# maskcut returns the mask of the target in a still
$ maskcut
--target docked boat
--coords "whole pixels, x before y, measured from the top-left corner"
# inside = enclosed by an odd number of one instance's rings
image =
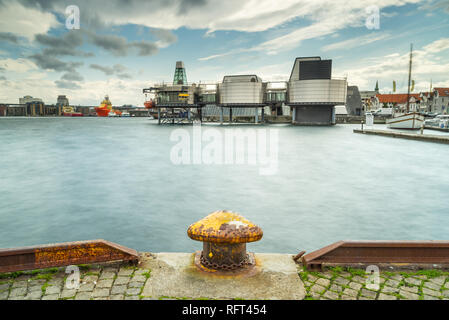
[[[66,106],[65,105],[62,109],[62,115],[68,117],[79,117],[84,115],[80,112],[76,112],[74,107]]]
[[[123,111],[121,115],[121,117],[130,117],[130,113],[126,111]]]
[[[98,117],[106,117],[108,116],[112,109],[112,104],[107,95],[106,95],[104,99],[101,103],[100,106],[95,108]]]
[[[98,117],[110,117],[121,116],[121,112],[119,110],[115,110],[112,108],[112,104],[107,94],[104,99],[101,103],[100,106],[95,108]]]
[[[393,118],[389,119],[386,120],[387,126],[388,128],[397,129],[406,129],[417,130],[421,128],[423,126],[424,122],[424,116],[416,112],[409,112],[411,113],[398,114],[394,114]]]
[[[393,129],[405,129],[416,130],[421,128],[424,124],[424,116],[417,112],[410,112],[410,97],[411,99],[410,90],[411,78],[413,45],[411,45],[409,65],[408,84],[408,88],[406,106],[406,113],[398,113],[394,112],[392,119],[386,119],[387,127]]]

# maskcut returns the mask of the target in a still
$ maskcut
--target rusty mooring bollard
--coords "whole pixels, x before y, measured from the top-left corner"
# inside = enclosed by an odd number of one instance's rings
[[[199,221],[189,226],[187,233],[191,239],[203,242],[203,250],[198,257],[196,257],[195,262],[198,267],[205,267],[208,269],[224,271],[235,271],[255,264],[255,260],[253,255],[246,252],[246,243],[260,240],[263,235],[261,228],[246,219],[240,215],[229,211],[216,211]]]

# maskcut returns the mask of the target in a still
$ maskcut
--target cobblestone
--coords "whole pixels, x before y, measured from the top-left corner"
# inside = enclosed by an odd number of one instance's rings
[[[419,295],[414,293],[412,293],[408,291],[402,290],[402,288],[399,292],[399,293],[403,298],[411,300],[419,300]]]
[[[26,294],[27,290],[27,288],[22,286],[23,287],[16,287],[12,289],[11,288],[10,295],[8,296],[12,297],[17,296],[24,296]]]
[[[438,291],[426,288],[422,288],[422,291],[424,295],[428,295],[437,297],[441,296],[441,293]]]
[[[113,286],[111,292],[111,294],[123,294],[125,293],[127,288],[125,287],[127,286]]]
[[[141,288],[128,288],[126,292],[127,295],[136,295],[140,294]]]
[[[112,285],[114,280],[112,279],[107,279],[103,280],[99,280],[96,285],[96,288],[110,288]]]
[[[411,277],[407,277],[409,278],[405,278],[404,281],[409,284],[413,285],[418,286],[422,283],[422,280]]]
[[[55,294],[59,294],[61,290],[61,288],[57,286],[48,286],[45,291],[45,294],[48,295]]]
[[[446,281],[446,277],[442,276],[439,277],[431,278],[430,278],[427,283],[433,283],[441,287],[445,282]]]
[[[347,285],[352,289],[358,291],[362,288],[362,284],[355,282],[351,282]]]
[[[76,300],[90,300],[92,297],[92,293],[90,292],[80,292],[76,294],[75,299]]]
[[[342,285],[347,285],[350,281],[347,279],[341,277],[337,277],[334,281],[336,283]]]
[[[130,277],[126,276],[124,277],[117,277],[114,282],[114,285],[121,285],[128,284],[130,281]]]
[[[324,291],[325,289],[326,288],[318,284],[316,284],[312,286],[310,290],[313,292],[320,293]]]
[[[320,285],[324,287],[328,287],[330,283],[330,280],[328,279],[322,278],[318,278],[320,279],[316,280],[315,284],[316,284]]]
[[[374,291],[369,290],[365,289],[362,289],[361,292],[361,296],[367,297],[373,299],[376,297],[377,293]]]
[[[97,288],[92,292],[92,297],[96,298],[101,297],[105,297],[109,296],[111,290],[102,288],[103,289]]]
[[[409,292],[418,294],[416,293],[418,293],[418,287],[410,287],[406,286],[402,286],[398,289],[407,291]]]
[[[382,293],[380,293],[378,299],[379,300],[397,300],[396,296],[386,294]]]
[[[334,300],[338,299],[338,294],[334,292],[330,291],[326,291],[323,295],[323,297]]]
[[[58,300],[59,298],[59,294],[53,294],[51,295],[44,295],[42,298],[42,300]]]
[[[143,287],[144,283],[144,281],[141,282],[133,281],[129,283],[128,286],[129,287],[134,288],[138,288]]]
[[[349,288],[345,288],[343,292],[343,295],[345,295],[353,297],[357,297],[358,293],[357,291]]]
[[[343,291],[343,288],[341,286],[334,284],[332,284],[329,289],[332,291],[337,292],[338,292],[338,293]]]
[[[424,283],[424,287],[434,290],[435,290],[439,291],[441,288],[442,284],[440,284],[433,282],[432,282],[429,281]]]

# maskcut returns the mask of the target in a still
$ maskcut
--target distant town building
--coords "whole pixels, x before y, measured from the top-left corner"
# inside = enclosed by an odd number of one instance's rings
[[[379,94],[379,91],[375,91],[377,90],[373,91],[360,91],[360,94],[362,103],[362,107],[364,111],[368,111],[375,110],[376,108],[375,104],[376,102],[376,95]]]
[[[56,105],[59,106],[69,106],[69,101],[67,97],[65,96],[67,95],[59,95],[57,99],[57,101]]]
[[[348,115],[352,115],[357,116],[363,115],[363,109],[361,95],[359,91],[357,86],[348,86],[347,90],[346,111]]]
[[[43,103],[42,99],[38,98],[34,98],[31,96],[27,95],[22,98],[19,98],[19,104],[23,105],[29,103]]]
[[[396,111],[406,111],[407,101],[407,94],[377,94],[376,99],[372,106],[374,108],[371,110],[376,110],[380,108],[395,108]],[[410,94],[409,105],[409,111],[413,111],[417,112],[424,111],[421,107],[421,99],[420,94]],[[425,110],[425,105],[423,105],[423,106]]]
[[[449,88],[434,88],[433,95],[430,96],[429,111],[432,112],[440,114],[448,114],[449,112]]]

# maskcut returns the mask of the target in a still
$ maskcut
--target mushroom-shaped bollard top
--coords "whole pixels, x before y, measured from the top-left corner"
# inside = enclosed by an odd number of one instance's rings
[[[191,239],[206,242],[210,242],[218,244],[237,244],[257,241],[261,239],[263,235],[262,229],[240,215],[230,211],[223,210],[221,211],[217,211],[210,214],[201,220],[189,226],[187,231],[188,235]]]

